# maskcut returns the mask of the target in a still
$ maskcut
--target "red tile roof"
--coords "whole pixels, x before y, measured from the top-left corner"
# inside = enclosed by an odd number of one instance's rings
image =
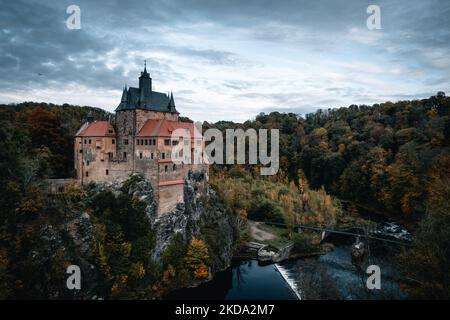
[[[174,121],[164,119],[160,120],[152,119],[148,119],[140,131],[137,136],[140,137],[171,137],[172,133],[177,129],[185,129],[185,133],[181,134],[185,137],[191,136],[191,138],[194,138],[194,132],[196,137],[201,138],[201,134],[197,128],[195,127],[194,123]]]
[[[161,159],[157,161],[159,162],[157,163],[170,163],[174,161],[171,159]]]
[[[104,137],[108,136],[113,137],[115,136],[115,132],[114,129],[111,124],[107,121],[96,121],[89,123],[85,123],[76,134],[75,136],[78,137]],[[112,130],[112,133],[109,132],[109,130]]]
[[[184,180],[182,179],[179,180],[165,181],[163,181],[159,182],[158,186],[166,186],[173,185],[184,184]]]

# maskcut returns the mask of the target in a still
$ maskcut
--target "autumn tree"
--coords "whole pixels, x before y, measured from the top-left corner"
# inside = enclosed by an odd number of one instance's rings
[[[199,239],[193,238],[190,242],[188,246],[186,257],[184,258],[184,262],[186,266],[191,272],[194,278],[199,279],[204,279],[208,277],[209,273],[207,264],[209,259],[208,251],[207,247],[203,241]]]

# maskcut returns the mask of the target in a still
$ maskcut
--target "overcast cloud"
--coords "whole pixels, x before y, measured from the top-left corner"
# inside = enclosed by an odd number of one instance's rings
[[[326,1],[207,0],[133,1],[62,1],[0,0],[0,103],[35,101],[97,106],[112,111],[117,107],[124,83],[135,87],[145,58],[156,90],[164,92],[173,91],[178,111],[196,120],[223,120],[246,121],[261,112],[275,111],[305,113],[324,108],[429,97],[439,91],[450,91],[450,1],[377,1],[358,0]],[[76,3],[81,9],[81,30],[69,30],[66,26],[66,7]],[[368,30],[366,26],[367,8],[371,3],[381,7],[381,30]]]

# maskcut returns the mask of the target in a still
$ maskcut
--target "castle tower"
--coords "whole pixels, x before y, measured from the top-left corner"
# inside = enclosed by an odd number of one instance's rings
[[[140,101],[140,105],[141,107],[145,107],[147,106],[147,102],[151,99],[152,89],[152,79],[146,69],[146,61],[145,63],[144,70],[139,78]]]

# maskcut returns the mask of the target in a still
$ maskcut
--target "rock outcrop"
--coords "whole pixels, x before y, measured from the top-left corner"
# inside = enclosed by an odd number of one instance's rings
[[[207,183],[205,173],[201,172],[190,172],[185,182],[184,193],[185,203],[180,205],[172,212],[152,220],[156,233],[156,242],[153,254],[153,259],[157,261],[161,261],[161,255],[174,238],[176,234],[181,234],[186,244],[193,238],[204,238],[210,249],[210,257],[212,258],[211,273],[213,274],[218,271],[222,270],[229,266],[234,252],[237,235],[237,221],[235,217],[225,214],[220,206],[218,205],[216,193]]]
[[[113,198],[126,197],[142,205],[149,220],[154,239],[149,257],[155,265],[162,265],[164,252],[177,236],[181,235],[185,246],[194,238],[202,240],[208,247],[209,265],[209,280],[216,272],[229,267],[234,252],[237,235],[237,219],[225,213],[218,200],[215,191],[208,185],[206,174],[201,172],[190,172],[184,186],[185,203],[180,203],[174,211],[158,217],[154,192],[150,182],[137,175],[132,175],[129,179],[112,183],[90,184],[81,190],[75,189],[70,192],[49,197],[50,203],[46,213],[33,220],[18,224],[18,233],[24,236],[23,247],[28,249],[23,252],[22,264],[17,265],[18,272],[25,275],[16,283],[19,287],[17,296],[24,298],[67,299],[103,299],[99,285],[105,283],[104,274],[99,269],[102,263],[99,259],[99,234],[104,234],[99,218],[90,211],[98,206],[98,196],[105,201],[104,195],[110,193]],[[67,290],[66,283],[67,275],[66,268],[70,265],[77,265],[81,268],[82,290]],[[104,212],[96,210],[100,217]]]

